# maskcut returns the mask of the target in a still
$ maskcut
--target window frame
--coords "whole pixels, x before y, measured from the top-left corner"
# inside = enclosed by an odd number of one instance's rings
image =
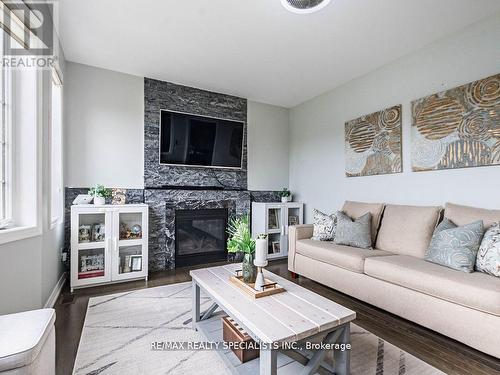
[[[32,200],[32,211],[29,215],[33,217],[32,223],[27,224],[21,223],[16,223],[16,214],[13,208],[12,209],[12,221],[10,227],[4,229],[0,229],[0,245],[29,238],[38,236],[42,234],[42,164],[43,160],[42,149],[42,142],[43,104],[43,72],[38,70],[35,74],[33,100],[33,111],[34,115],[33,134],[33,158],[31,162],[35,172],[29,184],[33,183]],[[14,99],[18,97],[16,93],[17,79],[16,74],[12,74],[11,85],[12,100],[11,101],[11,116],[13,127],[17,120],[16,115],[19,112]],[[12,131],[12,145],[11,149],[12,155],[11,171],[12,179],[12,191],[16,191],[15,184],[19,182],[19,176],[14,174],[14,169],[16,162],[15,154],[13,149],[18,140],[15,137],[14,131]],[[14,195],[12,194],[12,207],[14,208]]]
[[[2,146],[0,159],[0,228],[4,230],[13,224],[13,218],[12,207],[13,203],[12,188],[13,177],[12,172],[13,167],[12,136],[12,70],[1,67],[1,99],[0,103],[2,108],[2,120],[0,134]]]
[[[51,79],[51,96],[50,119],[50,189],[50,208],[49,213],[50,225],[50,229],[54,229],[55,227],[63,222],[64,212],[63,164],[63,86],[61,81],[58,76],[55,66],[52,70]],[[58,89],[58,100],[59,106],[57,109],[59,113],[56,119],[58,120],[58,124],[55,124],[54,119],[54,89]],[[59,161],[59,170],[54,172],[54,157],[57,157]],[[57,139],[54,139],[54,126],[59,126]],[[59,150],[56,156],[53,152],[56,141],[58,144]],[[54,186],[55,178],[59,183],[58,191],[54,192],[55,187]],[[54,200],[58,200],[58,204],[54,204]],[[53,174],[57,172],[57,176]]]

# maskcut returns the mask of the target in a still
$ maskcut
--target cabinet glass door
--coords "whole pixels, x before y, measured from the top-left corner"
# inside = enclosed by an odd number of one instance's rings
[[[119,240],[122,241],[142,239],[143,228],[143,221],[142,212],[118,212],[119,222]]]
[[[128,208],[127,211],[119,211],[115,213],[115,230],[118,235],[118,239],[114,253],[113,264],[113,277],[117,279],[122,279],[139,277],[145,275],[145,264],[147,261],[145,254],[145,243],[143,239],[143,233],[148,230],[146,227],[147,223],[145,215],[141,209],[136,209]]]
[[[75,281],[75,285],[98,283],[111,280],[110,268],[109,247],[111,240],[111,234],[112,230],[110,213],[104,212],[95,213],[97,212],[88,213],[84,211],[78,213],[76,219],[77,220],[75,245],[77,250],[73,255],[72,261],[72,265],[76,270]]]
[[[268,207],[267,212],[267,227],[268,233],[281,233],[282,229],[282,211],[281,207]]]
[[[303,224],[300,222],[302,221],[301,216],[302,218],[301,208],[299,207],[287,207],[286,212],[286,214],[287,226]]]
[[[270,259],[281,256],[282,252],[282,243],[281,239],[282,237],[281,233],[272,233],[268,234],[268,258]]]
[[[80,249],[78,252],[78,271],[77,276],[78,280],[98,278],[106,277],[106,266],[105,247],[102,248]]]
[[[143,259],[142,258],[143,252],[142,245],[135,245],[133,246],[120,246],[118,252],[119,263],[118,268],[118,274],[127,274],[137,272],[142,272],[143,269],[142,264]]]
[[[97,246],[100,247],[100,246],[104,247],[104,243],[106,239],[106,213],[80,213],[78,216],[78,244],[88,244],[92,243]]]

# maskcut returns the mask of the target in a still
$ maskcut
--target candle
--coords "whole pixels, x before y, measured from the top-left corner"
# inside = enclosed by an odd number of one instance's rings
[[[256,262],[260,263],[261,264],[266,262],[267,258],[267,239],[257,239],[256,242],[256,249],[255,258]]]

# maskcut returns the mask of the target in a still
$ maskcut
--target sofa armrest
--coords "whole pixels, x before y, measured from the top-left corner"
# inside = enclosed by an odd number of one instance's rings
[[[298,240],[311,238],[313,235],[313,230],[314,226],[311,224],[303,224],[301,225],[295,225],[289,227],[288,245],[288,269],[293,272],[295,272],[295,259],[296,241]]]

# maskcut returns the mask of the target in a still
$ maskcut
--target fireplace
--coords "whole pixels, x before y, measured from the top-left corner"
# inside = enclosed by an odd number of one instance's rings
[[[180,267],[205,263],[218,261],[227,259],[227,246],[226,248],[227,236],[226,232],[228,217],[228,208],[217,208],[215,209],[184,209],[175,211],[175,259],[176,267]]]

